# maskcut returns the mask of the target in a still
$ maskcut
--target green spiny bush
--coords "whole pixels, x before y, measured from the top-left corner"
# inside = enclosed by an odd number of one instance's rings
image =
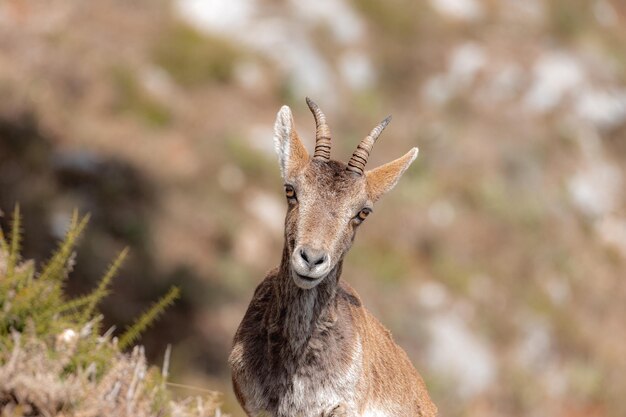
[[[178,288],[173,288],[157,302],[118,338],[112,337],[111,330],[101,333],[101,316],[95,313],[97,305],[109,292],[110,282],[122,264],[128,252],[123,250],[104,275],[96,289],[82,297],[67,300],[62,289],[74,262],[74,248],[88,221],[88,217],[80,217],[74,212],[65,238],[38,274],[34,262],[22,260],[20,256],[20,213],[17,205],[8,237],[0,229],[0,416],[137,416],[214,416],[220,413],[215,396],[174,401],[165,386],[166,364],[162,371],[148,366],[143,349],[135,345],[131,353],[123,353],[139,336],[178,296]]]

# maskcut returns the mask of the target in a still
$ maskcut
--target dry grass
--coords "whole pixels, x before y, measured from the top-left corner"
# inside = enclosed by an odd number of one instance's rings
[[[4,350],[0,356],[0,407],[2,416],[53,416],[64,417],[131,416],[135,417],[162,416],[182,417],[219,416],[220,412],[216,396],[197,397],[179,401],[172,401],[159,370],[148,365],[143,348],[136,346],[129,355],[118,351],[110,355],[108,368],[99,375],[94,365],[68,373],[67,368],[71,361],[80,338],[89,336],[90,328],[86,327],[77,333],[69,329],[58,337],[54,349],[40,339],[31,334],[12,333],[14,347],[10,350]],[[96,349],[110,350],[108,345],[115,343],[106,335],[98,338],[100,343]]]
[[[145,329],[173,298],[165,297],[141,317],[134,326],[121,335],[119,345],[113,327],[101,335],[100,331],[102,316],[94,314],[94,308],[107,292],[109,282],[120,266],[125,252],[113,263],[96,290],[89,295],[67,300],[62,291],[63,283],[74,263],[73,247],[87,221],[74,216],[66,236],[47,264],[36,274],[33,261],[21,261],[19,251],[21,238],[19,209],[15,209],[12,229],[7,238],[0,232],[0,416],[62,416],[66,417],[129,416],[213,417],[221,415],[217,399],[217,393],[176,401],[166,387],[169,362],[169,349],[162,370],[148,364],[143,346],[134,346],[129,354],[120,349],[125,340],[132,341]]]

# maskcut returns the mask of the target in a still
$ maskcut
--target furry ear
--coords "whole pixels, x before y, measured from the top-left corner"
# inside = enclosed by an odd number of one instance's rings
[[[277,115],[274,127],[274,139],[275,149],[278,155],[282,178],[287,179],[304,167],[309,161],[309,156],[298,135],[295,129],[291,109],[287,106],[283,106],[279,111]]]
[[[384,194],[389,191],[395,186],[402,175],[416,158],[418,154],[418,148],[413,148],[405,155],[393,161],[369,171],[365,173],[368,194],[372,201],[376,201]]]

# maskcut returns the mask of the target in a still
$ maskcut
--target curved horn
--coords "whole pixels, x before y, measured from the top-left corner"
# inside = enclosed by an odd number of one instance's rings
[[[374,144],[382,132],[392,119],[390,115],[379,124],[360,142],[349,161],[346,169],[360,176],[363,175],[365,167]]]
[[[307,97],[306,100],[307,104],[315,119],[316,125],[316,144],[313,158],[325,161],[330,160],[331,142],[331,137],[330,130],[327,124],[325,116],[317,104]]]

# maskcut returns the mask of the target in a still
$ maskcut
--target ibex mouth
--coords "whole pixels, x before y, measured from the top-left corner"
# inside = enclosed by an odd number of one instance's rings
[[[309,277],[311,276],[302,275],[298,273],[296,273],[297,276],[302,279],[310,281],[314,281],[318,279],[320,278]]]
[[[299,288],[304,289],[310,289],[316,286],[323,280],[324,276],[315,278],[310,276],[302,275],[292,270],[292,277],[295,283]]]

